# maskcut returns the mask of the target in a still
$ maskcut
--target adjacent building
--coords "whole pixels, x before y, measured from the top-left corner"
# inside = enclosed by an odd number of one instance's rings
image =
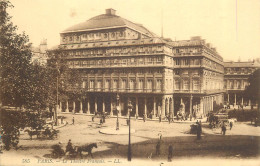
[[[41,65],[45,65],[47,62],[47,48],[48,50],[47,45],[47,40],[45,39],[43,39],[38,47],[33,47],[31,48],[32,52],[32,63],[36,63]]]
[[[119,114],[123,116],[128,115],[127,105],[130,100],[134,106],[130,116],[135,116],[153,118],[160,116],[164,117],[176,115],[178,111],[184,113],[199,116],[204,116],[217,105],[223,104],[224,69],[223,60],[214,47],[199,37],[194,37],[189,40],[181,41],[173,41],[159,37],[140,24],[136,24],[117,15],[115,9],[107,9],[106,13],[92,18],[84,22],[71,27],[60,33],[60,47],[64,49],[65,53],[64,58],[70,68],[80,71],[83,75],[82,81],[73,87],[81,89],[80,97],[63,99],[60,100],[60,107],[62,112],[68,112],[92,114],[96,112],[107,112],[112,115],[117,113],[115,110],[117,104],[121,107]],[[117,103],[117,95],[119,95],[119,102]]]
[[[237,108],[240,106],[251,108],[251,106],[255,106],[257,102],[255,100],[251,101],[251,100],[245,97],[243,93],[246,87],[249,84],[248,79],[251,74],[256,70],[260,68],[260,63],[257,63],[257,61],[250,61],[248,62],[224,62],[225,72],[224,80],[225,82],[224,87],[226,91],[225,96],[225,100],[224,100],[226,105],[232,108]]]

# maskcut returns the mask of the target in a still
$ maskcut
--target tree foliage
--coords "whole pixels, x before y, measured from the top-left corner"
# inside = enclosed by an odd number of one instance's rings
[[[13,7],[9,1],[1,1],[0,4],[0,65],[1,76],[0,83],[0,92],[1,102],[5,105],[10,105],[20,107],[25,104],[26,106],[30,103],[31,85],[30,81],[31,67],[30,61],[32,54],[30,50],[31,45],[28,37],[25,33],[21,34],[16,34],[17,27],[11,22],[11,18],[6,11],[9,8]]]
[[[249,80],[248,78],[249,84],[246,88],[245,91],[245,95],[252,100],[256,100],[258,104],[258,108],[259,110],[260,98],[260,69],[257,69],[251,76],[250,74]]]

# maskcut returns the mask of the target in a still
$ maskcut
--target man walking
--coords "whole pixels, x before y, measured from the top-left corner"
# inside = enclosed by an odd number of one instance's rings
[[[160,142],[159,140],[156,146],[156,155],[159,156],[160,154]]]
[[[222,129],[222,134],[225,135],[226,131],[226,127],[224,123],[223,122]]]
[[[173,149],[172,145],[170,145],[168,151],[168,161],[171,162],[172,160],[173,153]]]
[[[233,126],[233,122],[231,120],[230,122],[230,130],[231,130]]]
[[[72,122],[73,126],[75,121],[74,118],[74,117],[73,117]]]

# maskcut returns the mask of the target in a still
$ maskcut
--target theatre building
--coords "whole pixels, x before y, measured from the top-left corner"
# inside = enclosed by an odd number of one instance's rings
[[[219,104],[223,102],[223,87],[224,73],[223,60],[216,50],[199,37],[195,37],[187,41],[173,41],[159,37],[140,24],[133,23],[117,15],[113,9],[107,9],[106,13],[92,18],[84,22],[71,27],[60,33],[60,46],[65,52],[64,58],[71,69],[79,70],[83,76],[82,81],[75,88],[81,88],[80,97],[74,98],[60,99],[60,111],[87,114],[92,114],[96,112],[106,112],[116,116],[117,94],[119,97],[119,115],[126,116],[128,113],[127,105],[130,100],[133,106],[132,116],[138,115],[140,117],[145,116],[149,118],[155,118],[161,115],[162,117],[176,115],[177,111],[185,111],[189,113],[197,112],[201,116],[213,109],[213,103]]]
[[[251,106],[255,106],[257,102],[256,103],[256,99],[252,101],[244,96],[244,91],[246,87],[249,84],[248,79],[251,74],[256,70],[260,68],[260,64],[256,62],[226,62],[224,63],[225,69],[225,74],[224,78],[225,82],[224,87],[226,89],[225,98],[225,103],[226,105],[231,107],[232,108],[239,108],[237,107],[242,106],[245,108],[251,108]]]

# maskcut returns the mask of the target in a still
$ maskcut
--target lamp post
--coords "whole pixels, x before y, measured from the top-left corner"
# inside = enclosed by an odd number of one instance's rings
[[[120,107],[119,106],[119,100],[120,98],[118,94],[116,96],[116,106],[117,116],[116,129],[117,130],[119,130],[119,121],[118,116]]]
[[[56,96],[56,102],[55,117],[54,118],[55,122],[55,126],[59,125],[58,124],[58,115],[57,115],[59,107],[58,102],[58,82],[59,84],[58,80],[59,74],[60,72],[58,66],[58,62],[56,62],[57,72],[57,76],[56,89],[56,93],[57,91]]]
[[[128,161],[131,161],[132,154],[131,151],[131,129],[130,125],[131,127],[130,122],[130,117],[132,110],[133,107],[131,102],[130,100],[128,105],[129,119],[129,136],[128,151]]]

